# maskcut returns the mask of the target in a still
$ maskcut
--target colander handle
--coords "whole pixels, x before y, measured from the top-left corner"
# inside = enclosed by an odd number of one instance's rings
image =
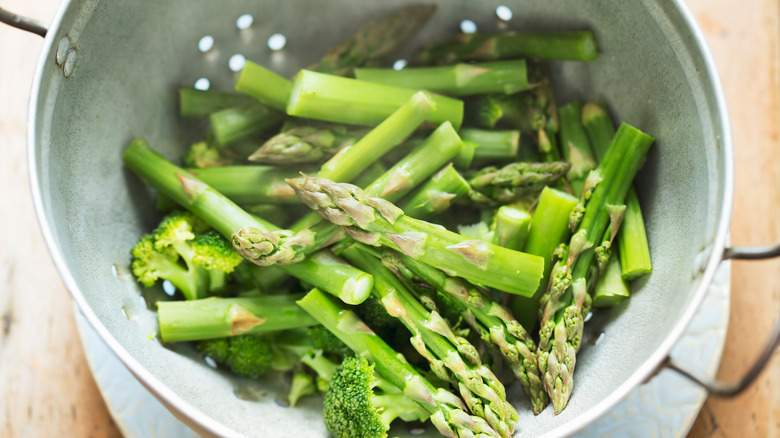
[[[15,14],[5,9],[0,8],[0,22],[4,23],[15,28],[36,34],[42,37],[45,37],[48,29],[45,24],[37,20]]]
[[[711,379],[704,376],[699,372],[692,370],[669,357],[665,361],[660,368],[668,368],[687,378],[705,389],[712,395],[723,397],[732,397],[739,394],[749,387],[761,373],[771,359],[774,351],[780,344],[780,318],[775,324],[769,339],[763,351],[743,377],[730,383],[725,383],[716,379]],[[757,260],[780,257],[780,245],[758,247],[728,247],[724,249],[723,260]]]

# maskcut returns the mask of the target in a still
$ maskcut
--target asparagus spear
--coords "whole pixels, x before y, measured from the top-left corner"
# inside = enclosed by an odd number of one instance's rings
[[[184,301],[161,301],[157,303],[161,337],[164,342],[174,342],[210,339],[247,334],[256,334],[317,325],[317,321],[295,303],[304,295],[297,295],[282,295],[245,298],[212,298]]]
[[[254,134],[265,131],[280,123],[284,119],[284,114],[271,109],[260,103],[253,102],[248,104],[224,109],[210,114],[210,121],[215,140],[218,144],[222,146],[230,144]]]
[[[620,251],[620,262],[623,278],[629,281],[652,271],[648,242],[641,210],[635,189],[633,187],[629,190],[626,200],[627,209],[617,237]],[[591,102],[583,107],[582,115],[583,123],[591,141],[597,159],[601,160],[614,134],[614,126],[605,109],[599,105]]]
[[[583,216],[578,228],[570,240],[564,266],[554,275],[547,292],[547,298],[541,321],[538,361],[540,369],[543,373],[545,387],[553,403],[555,414],[560,413],[565,407],[571,395],[576,352],[579,348],[584,322],[582,312],[583,306],[590,307],[587,281],[596,252],[593,248],[601,242],[608,226],[617,231],[619,219],[614,216],[615,206],[622,204],[631,185],[634,176],[643,163],[646,153],[653,141],[652,137],[624,123],[619,129],[602,161],[594,172],[597,177],[589,177],[584,192],[591,192]]]
[[[471,187],[483,197],[470,198],[473,203],[485,203],[489,205],[506,204],[521,199],[525,196],[539,192],[546,186],[554,183],[564,175],[570,168],[570,164],[563,162],[537,163],[530,162],[514,162],[499,168],[492,166],[485,167],[473,175],[469,180]]]
[[[578,199],[564,192],[546,186],[542,191],[532,217],[528,238],[524,248],[525,252],[543,257],[545,265],[543,278],[535,294],[530,298],[517,296],[512,298],[511,307],[514,315],[522,326],[530,330],[534,330],[536,326],[540,300],[543,293],[547,290],[552,264],[553,251],[568,240],[571,234],[569,227],[569,214],[578,203]]]
[[[374,126],[380,123],[413,96],[416,91],[412,90],[330,75],[302,69],[293,82],[293,88],[287,107],[288,115],[340,123]],[[457,130],[460,126],[463,115],[463,101],[439,95],[429,95],[434,104],[434,110],[427,119],[437,125],[449,120]]]
[[[351,184],[337,183],[326,179],[303,176],[288,181],[303,202],[327,220],[343,227],[355,240],[375,246],[381,244],[400,251],[414,258],[477,283],[515,294],[531,296],[539,283],[543,269],[543,262],[540,258],[479,241],[470,240],[436,225],[414,219],[405,215],[397,206],[382,198],[368,196],[363,190]]]
[[[443,64],[465,61],[485,61],[512,58],[532,58],[564,60],[595,61],[598,57],[598,47],[593,33],[589,31],[520,31],[495,34],[459,34],[451,39],[424,47],[414,57],[415,62],[422,65]]]
[[[198,117],[207,116],[214,112],[224,109],[249,103],[250,99],[243,95],[219,91],[209,90],[200,90],[190,87],[179,87],[179,108],[181,117]]]
[[[137,139],[132,142],[123,155],[123,160],[126,166],[148,184],[193,213],[224,236],[232,240],[234,247],[240,247],[244,243],[234,235],[243,227],[250,227],[265,231],[270,239],[274,236],[283,235],[274,225],[256,218],[243,210],[228,199],[201,181],[188,175],[186,171],[171,163],[152,150],[144,139]],[[280,267],[286,273],[301,279],[339,297],[347,303],[357,304],[363,301],[369,294],[373,285],[373,277],[340,261],[331,254],[320,252],[316,257],[312,256],[298,263]],[[266,245],[251,248],[257,252],[274,251]],[[304,233],[299,233],[298,238],[304,245],[311,236]]]
[[[404,88],[415,89],[422,89],[452,96],[464,96],[477,94],[496,93],[513,94],[529,87],[525,60],[513,60],[472,64],[459,63],[454,65],[438,67],[404,68],[400,70],[376,68],[363,68],[355,69],[356,79]]]
[[[560,108],[558,112],[560,120],[560,133],[563,155],[567,162],[571,164],[571,167],[567,174],[567,178],[576,196],[582,191],[583,184],[588,172],[596,167],[597,163],[587,135],[582,124],[582,105],[577,102],[572,102]]]
[[[460,139],[449,122],[443,124],[432,133],[426,141],[368,186],[367,191],[372,196],[382,196],[391,201],[398,200],[429,176],[450,159],[457,154],[462,146]],[[272,262],[281,263],[293,263],[311,252],[328,245],[338,240],[340,229],[337,225],[327,222],[315,223],[301,229],[313,234],[313,239],[303,246],[296,234],[289,233],[292,239],[289,244],[285,238],[263,243],[266,235],[263,231],[245,228],[238,235],[257,244],[273,245],[276,250],[269,253],[270,261],[264,253],[256,254],[249,252],[242,254],[245,258],[252,259],[257,256],[255,263],[263,264]],[[319,222],[322,220],[316,213],[312,213]],[[287,257],[283,260],[276,254],[283,254]]]
[[[614,254],[610,258],[603,273],[598,277],[593,293],[593,307],[610,307],[616,305],[630,295],[630,289],[627,281],[622,278],[620,259],[619,255]]]
[[[483,418],[469,415],[462,400],[445,389],[435,387],[412,367],[401,354],[395,351],[358,318],[352,311],[315,288],[297,303],[353,350],[368,357],[382,376],[419,404],[430,416],[431,421],[442,434],[449,437],[474,436],[478,438],[499,437],[498,432],[491,428]]]
[[[190,174],[207,184],[236,203],[243,204],[263,203],[284,204],[298,204],[299,201],[290,187],[286,183],[284,179],[294,177],[299,173],[295,170],[271,166],[253,165],[238,165],[234,166],[211,167],[202,169],[186,169]]]
[[[520,132],[516,130],[509,130],[501,131],[497,130],[461,129],[460,134],[464,141],[472,141],[476,143],[477,147],[475,151],[474,158],[484,160],[510,160],[516,158],[520,142]]]
[[[264,144],[248,157],[249,161],[261,163],[286,164],[311,163],[333,155],[346,147],[352,146],[365,134],[365,130],[354,130],[342,125],[315,127],[317,126],[298,125],[285,130],[267,140]]]
[[[462,169],[468,169],[471,165],[474,159],[476,154],[476,150],[479,146],[476,142],[468,140],[463,141],[464,146],[461,152],[453,159],[453,163],[457,168]]]
[[[411,342],[414,347],[430,364],[431,368],[438,377],[453,384],[458,390],[472,413],[485,419],[491,427],[499,432],[502,437],[510,437],[518,418],[517,412],[506,400],[506,392],[503,385],[490,370],[482,364],[476,348],[466,339],[455,335],[447,322],[436,312],[428,312],[404,284],[374,255],[373,251],[361,244],[355,243],[342,250],[339,254],[355,266],[371,272],[375,279],[374,287],[375,295],[391,316],[399,319],[412,335]]]
[[[466,180],[449,164],[439,171],[415,191],[403,199],[399,205],[406,215],[422,220],[426,220],[446,210],[471,189]]]
[[[383,262],[408,278],[422,280],[452,299],[464,321],[477,331],[485,342],[498,350],[507,362],[531,401],[534,413],[538,414],[543,410],[548,401],[536,362],[536,344],[526,330],[514,319],[509,311],[498,303],[490,299],[480,290],[462,279],[449,276],[440,270],[396,252],[386,251],[383,258]]]
[[[531,222],[531,216],[527,211],[508,205],[499,208],[496,213],[494,221],[495,221],[494,243],[500,246],[518,251],[523,250],[528,235]]]
[[[286,106],[292,87],[291,81],[251,61],[247,61],[241,71],[235,85],[236,90],[252,97],[264,104],[279,111],[285,111]]]
[[[354,35],[328,50],[326,54],[315,64],[307,69],[341,76],[350,76],[353,68],[379,63],[401,47],[419,31],[428,20],[435,10],[437,6],[421,4],[402,8],[382,19],[365,24]]]

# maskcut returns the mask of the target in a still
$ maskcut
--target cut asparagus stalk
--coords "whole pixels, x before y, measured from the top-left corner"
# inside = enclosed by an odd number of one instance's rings
[[[264,231],[268,240],[280,235],[287,237],[287,234],[268,222],[262,221],[243,210],[223,195],[196,178],[190,177],[188,173],[153,151],[145,140],[137,139],[132,142],[123,155],[124,164],[145,182],[193,213],[227,238],[232,240],[234,247],[241,248],[243,253],[247,251],[246,244],[256,253],[273,252],[274,248],[266,244],[257,246],[237,238],[236,233],[245,226]],[[337,296],[349,304],[357,304],[363,301],[370,293],[373,283],[372,276],[358,269],[339,262],[337,258],[323,254],[321,261],[311,257],[298,263],[280,267],[283,271]],[[300,233],[297,238],[304,244],[311,238],[310,234]]]
[[[578,199],[564,192],[546,187],[542,191],[532,217],[528,238],[524,248],[525,252],[542,257],[545,264],[543,278],[537,291],[531,298],[519,297],[513,297],[511,305],[513,313],[523,327],[531,331],[536,328],[539,304],[542,294],[546,291],[552,267],[553,252],[562,244],[568,241],[571,234],[569,227],[569,214],[578,203]]]
[[[610,223],[615,221],[612,207],[622,204],[636,173],[644,161],[646,154],[654,139],[633,127],[624,123],[620,127],[607,152],[595,172],[599,177],[585,208],[584,215],[570,241],[566,263],[559,275],[554,275],[547,292],[541,322],[538,356],[539,366],[544,375],[545,388],[550,396],[556,415],[564,409],[570,397],[574,381],[573,372],[576,361],[575,355],[579,348],[584,323],[582,312],[583,307],[590,307],[587,280],[596,254],[595,247],[600,244]]]
[[[253,102],[248,104],[242,105],[221,110],[210,114],[210,121],[215,140],[219,145],[224,146],[245,138],[253,134],[259,133],[278,125],[283,120],[284,114],[271,109],[260,103]]]
[[[345,148],[354,145],[367,131],[351,129],[343,125],[325,126],[320,127],[304,125],[299,125],[291,127],[272,137],[248,157],[249,161],[261,163],[284,164],[294,164],[315,162],[333,155]]]
[[[517,412],[506,400],[506,392],[503,385],[490,370],[482,364],[476,348],[465,338],[455,335],[447,322],[436,312],[430,312],[423,307],[406,285],[393,274],[369,248],[357,243],[343,249],[340,253],[347,261],[360,268],[371,272],[375,279],[374,287],[375,295],[391,316],[398,318],[412,335],[411,342],[415,349],[429,361],[431,368],[438,377],[453,384],[458,389],[471,412],[483,418],[504,437],[510,437],[518,418]]]
[[[475,142],[467,140],[463,140],[464,147],[461,151],[453,160],[453,164],[460,169],[468,169],[471,165],[474,159],[476,154],[476,150],[479,145]]]
[[[556,183],[570,168],[570,164],[563,162],[537,163],[532,162],[514,162],[499,168],[492,166],[485,167],[471,177],[468,182],[474,190],[485,197],[488,205],[496,205],[507,204],[518,200],[528,195],[537,193],[547,186]],[[477,203],[483,202],[478,198],[471,197],[471,201]]]
[[[632,186],[626,198],[626,212],[617,237],[620,251],[621,267],[624,279],[629,281],[652,271],[652,267],[643,217],[635,189]],[[614,126],[606,110],[601,106],[595,103],[588,103],[583,108],[582,114],[583,124],[588,133],[596,158],[601,160],[615,133]]]
[[[330,75],[306,70],[302,70],[296,77],[293,83],[293,89],[286,109],[289,115],[333,122],[372,126],[379,124],[413,96],[417,91]],[[457,130],[460,126],[463,116],[463,101],[443,96],[430,95],[429,99],[434,103],[432,113],[426,117],[432,123],[437,125],[449,120]]]
[[[595,285],[593,293],[593,307],[610,307],[618,304],[630,295],[630,289],[627,281],[622,278],[620,258],[616,253],[610,258],[604,271],[598,278]]]
[[[372,68],[355,69],[356,79],[404,88],[420,89],[452,96],[464,96],[477,94],[498,93],[511,94],[527,89],[529,85],[528,80],[525,60],[514,60],[471,64],[460,63],[455,65],[436,67],[406,68],[401,70]]]
[[[250,99],[243,95],[219,91],[209,90],[200,90],[189,87],[179,87],[179,108],[181,117],[203,117],[220,110],[237,106],[249,103]]]
[[[495,240],[493,243],[506,248],[520,251],[524,248],[528,235],[531,222],[531,216],[527,211],[511,206],[502,206],[497,210],[495,218]]]
[[[646,231],[640,205],[635,189],[633,187],[629,190],[626,200],[626,209],[622,224],[619,230],[617,237],[621,263],[622,275],[625,280],[631,281],[641,276],[652,272],[652,265]]]
[[[450,124],[446,122],[434,131],[424,142],[371,184],[367,190],[373,196],[382,196],[391,201],[399,199],[427,178],[458,153],[462,146],[460,139]],[[272,262],[279,263],[293,263],[315,250],[333,243],[339,236],[341,231],[338,226],[327,222],[317,223],[322,220],[316,213],[312,213],[318,221],[299,229],[312,234],[313,238],[306,245],[302,245],[297,234],[289,233],[291,240],[289,245],[286,237],[268,243],[275,247],[276,251],[268,253],[272,258],[268,261],[265,254],[245,253],[241,255],[247,258],[259,257],[255,263],[264,264]],[[254,230],[250,228],[244,228],[239,235],[259,244],[266,234],[261,230]],[[286,254],[286,259],[280,259],[278,254]]]
[[[440,270],[399,253],[386,251],[383,258],[384,263],[396,269],[399,273],[410,279],[414,277],[429,284],[449,298],[459,308],[458,312],[467,323],[478,332],[484,341],[498,350],[507,362],[531,401],[534,413],[538,414],[543,410],[548,401],[536,362],[536,344],[528,333],[512,316],[508,310],[489,298],[477,288],[461,279],[449,276]]]
[[[498,131],[494,130],[466,129],[461,129],[460,134],[464,141],[473,141],[478,145],[475,151],[474,158],[484,160],[507,160],[516,159],[520,142],[520,132],[516,130]]]
[[[158,301],[157,306],[161,337],[164,342],[175,342],[211,339],[248,334],[257,334],[318,325],[317,321],[295,303],[304,295],[283,295],[246,298],[212,298],[183,301]]]
[[[427,412],[431,415],[431,421],[443,435],[450,436],[500,437],[499,433],[491,428],[483,418],[467,414],[466,406],[460,398],[442,388],[436,388],[410,365],[402,355],[391,348],[350,310],[315,288],[299,301],[299,305],[354,351],[367,356],[374,364],[378,372],[386,379],[401,390],[405,394],[413,399]]]
[[[453,204],[468,193],[471,188],[466,180],[450,164],[443,168],[415,191],[403,199],[399,205],[406,215],[422,220],[427,220],[445,211]]]
[[[532,58],[562,60],[595,61],[598,57],[598,47],[593,33],[589,31],[524,31],[522,32],[508,32],[497,34],[460,34],[448,40],[425,47],[416,54],[414,59],[417,64],[426,65],[439,65],[465,61],[486,61],[511,58]]]
[[[273,166],[251,165],[213,167],[201,169],[186,169],[189,173],[210,186],[236,203],[243,204],[259,204],[263,203],[282,204],[299,204],[299,201],[290,187],[286,183],[284,179],[294,177],[300,173],[295,170]]]
[[[579,195],[582,190],[585,179],[590,171],[596,168],[597,164],[586,132],[582,124],[582,105],[576,101],[559,108],[561,147],[565,160],[572,165],[567,175],[567,179],[571,185],[575,195]]]
[[[353,36],[330,48],[324,56],[315,64],[307,69],[341,76],[351,76],[353,68],[377,64],[396,51],[418,32],[428,20],[435,10],[437,6],[429,4],[421,4],[402,8],[382,19],[365,24]]]
[[[251,61],[247,61],[241,71],[235,85],[236,90],[252,97],[264,104],[280,111],[285,111],[286,106],[292,87],[291,81]]]
[[[412,257],[473,282],[514,294],[531,296],[538,286],[542,276],[544,263],[541,258],[479,241],[471,240],[433,224],[417,220],[403,214],[402,210],[383,198],[371,197],[354,185],[334,182],[326,179],[303,176],[288,181],[305,204],[329,221],[342,226],[355,240],[375,246],[381,244],[400,251]]]

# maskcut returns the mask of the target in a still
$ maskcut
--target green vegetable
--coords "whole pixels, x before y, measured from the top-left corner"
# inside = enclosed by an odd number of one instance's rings
[[[469,184],[477,193],[477,197],[470,196],[470,201],[478,205],[483,204],[493,206],[512,203],[530,195],[534,195],[540,192],[543,188],[556,182],[570,170],[570,164],[563,162],[551,162],[547,163],[529,162],[514,162],[501,167],[489,166],[481,169],[469,178]]]
[[[253,335],[245,335],[233,337],[200,341],[197,345],[198,350],[205,356],[213,359],[216,363],[224,365],[237,376],[254,378],[264,374],[271,369],[272,357],[270,343],[264,339]]]
[[[436,67],[405,68],[400,70],[373,68],[361,68],[355,69],[356,79],[403,88],[426,90],[452,96],[462,96],[478,94],[495,93],[511,94],[527,89],[529,85],[526,70],[526,60],[520,60],[504,61],[469,64],[462,63],[448,66]]]
[[[179,113],[181,117],[203,117],[217,111],[249,103],[250,99],[245,96],[238,94],[212,90],[200,90],[190,87],[179,87]]]
[[[372,126],[379,124],[415,95],[417,91],[319,73],[302,69],[293,82],[293,89],[287,107],[287,115],[341,123]],[[457,130],[460,126],[463,116],[463,101],[438,95],[431,95],[427,97],[432,104],[432,112],[426,116],[430,122],[437,125],[449,120]]]
[[[582,105],[577,102],[572,102],[560,108],[558,112],[560,120],[560,125],[561,148],[563,152],[563,157],[572,165],[567,174],[567,178],[572,187],[575,195],[579,195],[581,191],[586,177],[589,171],[596,168],[597,163],[585,130],[582,124]]]
[[[593,298],[593,307],[610,307],[618,304],[630,295],[630,288],[627,281],[621,277],[621,268],[620,257],[614,254],[610,258],[603,273],[599,276],[594,287]]]
[[[475,151],[474,158],[482,160],[508,160],[517,158],[518,150],[520,143],[520,132],[516,130],[505,131],[470,129],[461,129],[460,134],[464,141],[471,141],[476,143],[477,147]]]
[[[507,249],[483,242],[471,240],[435,225],[405,216],[402,210],[383,198],[371,197],[354,185],[334,182],[326,179],[303,176],[288,181],[305,204],[329,221],[342,226],[355,240],[375,246],[381,244],[400,251],[414,258],[475,282],[507,292],[522,295],[532,295],[538,286],[543,270],[543,261],[538,257]]]
[[[250,103],[217,111],[210,114],[210,121],[215,141],[218,145],[223,146],[233,143],[246,138],[254,134],[260,133],[269,129],[281,123],[285,115],[258,102]]]
[[[236,90],[257,99],[261,103],[280,111],[285,111],[286,106],[292,87],[292,82],[265,68],[251,61],[247,61],[241,71],[235,85]]]
[[[468,183],[451,164],[446,166],[430,178],[416,190],[404,198],[399,205],[406,215],[421,220],[427,220],[445,211],[453,204],[468,193],[471,189]]]
[[[469,431],[474,436],[498,437],[498,433],[488,425],[483,418],[467,414],[464,402],[458,397],[443,388],[437,388],[412,367],[405,358],[390,347],[356,316],[353,312],[315,288],[297,303],[351,348],[373,363],[380,375],[423,409],[440,432],[446,436],[468,436]],[[351,397],[349,393],[336,397],[341,391],[333,393],[334,397],[326,400],[326,404],[334,403],[334,409],[326,412],[326,420],[332,433],[338,436],[354,436],[348,433],[354,427],[365,426],[366,433],[373,431],[380,437],[385,435],[388,429],[379,427],[388,425],[376,418],[376,411],[371,403],[356,403],[355,396],[362,400],[371,399],[364,389]],[[349,388],[349,384],[343,385],[332,381],[330,387]],[[352,409],[340,409],[340,405],[352,406]],[[369,374],[369,368],[361,374]]]
[[[438,64],[438,65],[464,61],[486,61],[511,58],[534,58],[564,60],[595,61],[598,57],[598,47],[593,33],[588,31],[517,31],[494,34],[482,34],[478,33],[460,34],[450,39],[423,48],[413,57],[416,63],[425,65]]]
[[[236,165],[230,166],[213,167],[202,169],[186,169],[190,174],[207,184],[234,202],[242,204],[268,203],[279,204],[300,204],[292,189],[285,183],[285,179],[297,176],[299,172],[294,169],[262,165]],[[300,168],[300,171],[307,171],[309,168]]]
[[[261,163],[284,164],[294,164],[315,162],[333,155],[345,148],[352,146],[365,134],[364,130],[351,129],[343,125],[324,126],[296,125],[270,138],[258,149],[247,158],[251,161]]]
[[[500,246],[518,251],[523,250],[528,235],[531,222],[531,216],[527,211],[511,206],[506,205],[499,208],[496,213],[495,219],[495,231],[493,243]]]
[[[229,156],[225,156],[219,148],[211,145],[207,142],[203,141],[192,144],[186,155],[184,156],[183,161],[185,166],[193,168],[207,168],[231,165],[235,160]]]

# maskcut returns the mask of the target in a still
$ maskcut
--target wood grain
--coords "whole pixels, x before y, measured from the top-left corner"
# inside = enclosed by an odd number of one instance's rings
[[[0,437],[67,437],[119,437],[86,365],[72,315],[70,300],[49,257],[38,228],[30,198],[26,168],[25,127],[28,95],[41,38],[0,26],[0,147],[5,152],[0,164],[0,180],[5,206],[0,212]],[[728,100],[736,148],[736,195],[732,229],[732,243],[742,245],[757,245],[780,241],[780,121],[779,70],[780,7],[776,0],[688,0],[689,5],[696,16],[711,47],[721,75]],[[731,323],[719,377],[728,380],[742,374],[759,351],[775,318],[780,314],[780,261],[733,264]],[[780,361],[776,355],[769,369],[748,392],[733,400],[708,399],[689,437],[776,437],[780,435]],[[55,13],[58,0],[7,0],[1,7],[49,22]]]

